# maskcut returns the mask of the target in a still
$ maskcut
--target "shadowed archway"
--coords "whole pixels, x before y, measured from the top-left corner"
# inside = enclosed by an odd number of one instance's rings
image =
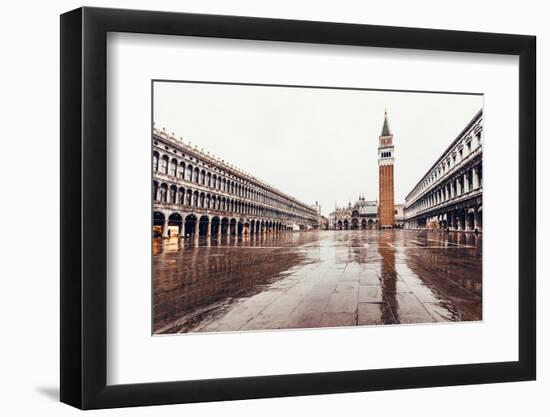
[[[200,220],[199,221],[199,236],[207,236],[209,231],[208,229],[209,227],[209,220],[208,216],[201,216]]]
[[[168,228],[169,226],[168,235],[171,237],[173,237],[175,233],[177,236],[181,236],[183,221],[183,220],[182,216],[178,213],[173,213],[169,216],[168,221]]]
[[[163,229],[165,220],[165,215],[161,212],[155,211],[153,214],[153,237],[162,237],[163,233]]]
[[[184,235],[186,237],[191,237],[195,236],[197,220],[196,216],[192,214],[190,214],[185,218]]]

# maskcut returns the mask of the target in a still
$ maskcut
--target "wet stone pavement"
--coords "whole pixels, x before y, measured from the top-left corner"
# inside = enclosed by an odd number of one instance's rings
[[[153,330],[155,334],[198,332],[257,330],[462,321],[482,320],[482,236],[471,233],[452,232],[351,230],[347,231],[307,231],[259,237],[227,237],[197,241],[173,238],[166,240],[155,239],[153,243],[153,289],[154,293]]]

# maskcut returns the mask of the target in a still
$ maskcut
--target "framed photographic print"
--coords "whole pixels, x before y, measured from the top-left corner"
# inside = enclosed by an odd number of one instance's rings
[[[85,409],[531,380],[536,376],[535,258],[535,37],[526,36],[228,16],[89,8],[82,8],[61,15],[61,401]]]

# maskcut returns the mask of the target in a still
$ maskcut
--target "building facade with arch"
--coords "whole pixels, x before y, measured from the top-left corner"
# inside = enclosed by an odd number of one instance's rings
[[[334,211],[329,216],[329,228],[333,230],[356,230],[375,229],[379,227],[378,208],[378,201],[368,201],[361,195],[353,205],[350,201],[347,207],[336,207]]]
[[[415,186],[405,199],[404,215],[405,228],[412,229],[426,228],[431,229],[442,229],[454,231],[482,231],[482,196],[483,192],[482,173],[483,115],[482,108],[454,140]]]
[[[318,227],[318,214],[314,208],[272,187],[247,173],[209,153],[185,143],[166,131],[154,128],[152,136],[153,147],[152,158],[153,183],[152,188],[153,212],[153,236],[169,237],[174,234],[185,237],[235,235],[245,235],[280,232],[286,230],[303,230]]]

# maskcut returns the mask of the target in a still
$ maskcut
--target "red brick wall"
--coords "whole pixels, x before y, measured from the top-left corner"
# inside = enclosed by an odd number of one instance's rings
[[[394,188],[393,173],[394,175],[393,165],[381,165],[379,168],[379,227],[388,226],[392,226],[395,224],[394,203]]]

